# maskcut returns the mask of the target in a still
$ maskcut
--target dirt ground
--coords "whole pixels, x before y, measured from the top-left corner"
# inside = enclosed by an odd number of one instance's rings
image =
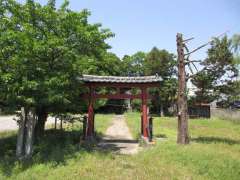
[[[102,140],[99,144],[102,148],[110,149],[117,152],[121,154],[135,154],[137,153],[139,149],[139,145],[137,141],[133,139],[133,138],[125,121],[124,115],[116,115],[113,120],[112,124],[111,125],[107,130]]]
[[[0,116],[0,131],[4,131],[17,130],[18,128],[16,121],[15,121],[12,119],[16,116]],[[50,117],[48,117],[47,122],[47,124],[53,124],[54,122],[54,118]]]

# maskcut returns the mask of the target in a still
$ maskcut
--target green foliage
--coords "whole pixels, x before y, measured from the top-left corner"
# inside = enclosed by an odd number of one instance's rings
[[[194,76],[194,78],[190,81],[196,86],[198,90],[195,92],[196,96],[195,101],[209,103],[220,97],[221,93],[224,93],[222,86],[226,86],[238,75],[238,71],[236,67],[231,49],[232,45],[230,40],[225,36],[224,38],[220,39],[215,38],[211,45],[210,49],[208,49],[208,57],[204,60],[202,64],[204,68]]]
[[[156,88],[152,89],[150,93],[157,98],[152,102],[152,110],[157,113],[159,113],[163,110],[166,115],[168,112],[168,107],[173,104],[176,99],[177,86],[176,71],[176,65],[177,63],[174,55],[165,50],[160,50],[155,47],[147,54],[147,55],[144,62],[145,74],[148,75],[153,75],[157,74],[163,78],[160,88]]]
[[[131,56],[127,55],[123,57],[121,66],[122,66],[121,75],[126,76],[132,76],[155,75],[159,75],[164,79],[161,83],[161,88],[152,88],[150,92],[151,95],[155,96],[154,100],[151,104],[151,111],[155,113],[160,113],[161,106],[165,113],[168,113],[168,107],[173,104],[176,98],[177,83],[176,74],[176,60],[174,55],[165,50],[160,50],[155,47],[148,53],[138,52]],[[135,100],[131,102],[134,109],[139,110],[142,102]],[[132,94],[137,94],[136,90],[132,90]]]
[[[240,53],[240,34],[234,34],[231,40],[232,42],[232,46],[234,50],[235,53]]]
[[[234,61],[236,65],[236,66],[238,69],[238,74],[239,72],[238,78],[240,78],[240,34],[237,34],[233,35],[233,36],[231,40],[232,40],[232,47],[234,50]]]
[[[157,74],[163,78],[163,79],[167,79],[172,77],[172,76],[176,74],[176,63],[175,56],[167,51],[165,50],[159,50],[158,48],[154,47],[147,55],[145,61],[144,60],[145,74],[148,75],[153,75]]]
[[[103,30],[99,24],[88,24],[88,17],[91,13],[86,10],[79,12],[75,12],[67,9],[68,1],[64,2],[60,9],[55,9],[55,0],[49,0],[47,5],[43,6],[31,0],[27,1],[26,4],[20,4],[13,0],[9,1],[1,1],[0,12],[0,46],[1,50],[0,59],[0,72],[1,76],[0,81],[1,86],[0,89],[1,93],[0,100],[12,104],[24,106],[46,107],[52,111],[67,109],[66,107],[72,108],[72,104],[78,105],[79,101],[78,97],[81,90],[77,79],[82,73],[87,72],[95,73],[99,72],[98,65],[104,62],[104,58],[108,55],[106,51],[109,47],[105,40],[114,35],[108,30]],[[105,71],[104,66],[100,71]]]
[[[152,88],[150,94],[156,97],[154,101],[151,104],[151,110],[155,113],[159,113],[161,105],[162,106],[167,114],[167,108],[174,102],[176,94],[176,89],[177,84],[176,75],[176,61],[174,55],[165,50],[160,50],[155,47],[148,53],[140,52],[135,53],[131,56],[125,55],[122,60],[121,67],[121,76],[134,76],[153,75],[157,74],[163,78],[163,80],[161,84],[161,88]],[[136,110],[140,109],[141,102],[136,100],[132,101],[132,107]],[[131,94],[137,94],[136,90],[132,90]]]
[[[223,94],[225,95],[224,99],[221,99],[221,100],[220,104],[221,103],[223,107],[229,107],[233,102],[238,101],[239,101],[240,97],[240,80],[237,80],[233,81],[229,81],[228,83],[218,87],[219,91]]]
[[[207,59],[203,62],[203,64],[206,68],[208,70],[209,74],[210,75],[214,76],[216,82],[216,80],[226,81],[232,78],[232,77],[236,77],[237,73],[237,70],[235,66],[234,65],[233,53],[231,51],[231,40],[228,39],[226,35],[225,37],[221,39],[217,39],[217,38],[212,42],[211,47],[212,48],[208,49],[208,55]],[[223,78],[224,76],[224,80]]]
[[[204,102],[206,103],[214,101],[217,97],[213,92],[214,86],[213,82],[214,80],[214,76],[210,76],[207,71],[200,71],[202,72],[198,72],[195,77],[191,80],[193,84],[194,85],[199,89],[195,92],[196,96],[194,100],[196,102]]]
[[[104,61],[98,61],[96,65],[97,69],[97,73],[96,71],[95,74],[103,75],[118,76],[120,75],[121,71],[121,62],[119,58],[113,53],[107,53],[104,57]]]
[[[131,56],[125,55],[122,60],[122,68],[121,75],[126,76],[139,76],[144,75],[144,63],[146,54],[143,52],[140,51]]]

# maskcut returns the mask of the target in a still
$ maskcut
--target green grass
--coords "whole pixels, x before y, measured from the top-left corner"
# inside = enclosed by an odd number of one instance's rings
[[[210,119],[193,119],[189,121],[191,141],[190,145],[184,146],[176,144],[177,128],[177,118],[161,118],[154,118],[153,125],[154,129],[153,130],[155,137],[165,137],[160,140],[156,140],[157,142],[156,146],[144,154],[149,154],[149,158],[155,162],[159,161],[164,162],[167,164],[171,164],[177,168],[177,171],[185,170],[185,176],[190,178],[197,179],[240,179],[240,125],[227,121],[214,118]],[[126,113],[127,122],[134,137],[139,137],[139,132],[140,126],[138,113]],[[150,156],[152,152],[154,155]]]
[[[81,158],[88,154],[92,154],[93,148],[88,146],[79,146],[80,138],[82,134],[82,124],[75,124],[72,128],[72,124],[64,124],[64,131],[51,129],[46,130],[44,139],[39,143],[34,146],[34,152],[33,159],[29,161],[23,163],[19,162],[15,159],[16,138],[16,131],[8,131],[0,133],[0,180],[8,178],[13,179],[45,179],[46,174],[50,171],[54,170],[66,165],[71,161],[77,157]],[[111,122],[113,115],[101,115],[97,114],[95,118],[95,125],[98,136],[104,133]]]
[[[110,151],[102,151],[92,147],[78,146],[79,136],[78,126],[74,127],[73,132],[70,127],[64,132],[48,131],[44,142],[35,146],[35,153],[31,162],[19,163],[14,158],[16,137],[14,132],[1,133],[0,146],[0,179],[68,179],[95,179],[99,180],[104,179],[127,179],[125,180],[136,179],[219,179],[230,180],[239,179],[240,175],[240,125],[230,122],[216,119],[206,120],[208,119],[190,120],[190,124],[191,144],[186,146],[176,144],[176,131],[177,123],[175,118],[154,118],[154,133],[155,137],[166,137],[156,141],[156,145],[145,148],[137,154],[132,156],[124,155],[118,155]],[[127,122],[134,137],[137,138],[140,130],[140,117],[139,113],[126,113]],[[96,118],[96,127],[99,134],[103,133],[110,124],[112,115],[98,115]]]

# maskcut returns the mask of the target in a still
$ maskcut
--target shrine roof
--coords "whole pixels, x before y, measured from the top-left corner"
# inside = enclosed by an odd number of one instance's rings
[[[161,77],[157,75],[153,76],[133,76],[135,77],[127,76],[105,76],[87,75],[82,75],[82,77],[78,78],[81,82],[82,81],[86,83],[97,83],[101,82],[106,83],[150,83],[161,82],[162,80],[162,78]]]

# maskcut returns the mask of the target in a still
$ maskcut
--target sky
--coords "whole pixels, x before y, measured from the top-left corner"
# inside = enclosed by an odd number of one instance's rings
[[[131,55],[139,51],[149,52],[154,46],[158,47],[160,49],[165,49],[176,54],[176,35],[178,32],[183,34],[185,39],[192,37],[196,38],[189,43],[188,48],[193,49],[204,43],[209,41],[213,36],[217,36],[227,31],[227,35],[231,37],[235,33],[240,33],[240,0],[70,0],[70,9],[77,11],[84,9],[87,9],[91,11],[91,15],[89,19],[89,23],[101,23],[104,28],[109,28],[116,36],[107,41],[112,47],[111,52],[116,53],[119,57],[123,57],[125,55]],[[197,59],[203,59],[206,55],[206,48],[194,54],[192,58]],[[34,0],[42,4],[46,4],[47,0]],[[58,7],[64,0],[56,0]],[[17,0],[20,2],[25,2],[25,0]]]

